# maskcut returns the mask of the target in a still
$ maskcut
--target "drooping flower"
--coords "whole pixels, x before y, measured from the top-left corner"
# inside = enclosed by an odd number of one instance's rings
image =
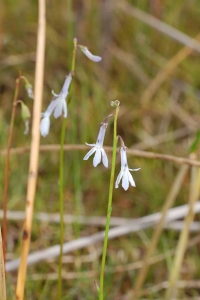
[[[60,94],[55,94],[53,90],[52,93],[54,96],[47,109],[44,113],[41,114],[42,120],[41,119],[40,129],[41,135],[44,137],[48,135],[50,127],[50,117],[52,114],[53,112],[54,117],[57,118],[62,115],[62,111],[65,118],[67,117],[67,104],[65,99],[66,99],[69,92],[70,82],[71,84],[72,78],[72,73],[70,73],[66,78],[62,88]]]
[[[112,114],[107,117],[106,118],[101,124],[99,132],[97,139],[96,144],[90,144],[86,143],[87,146],[93,147],[85,156],[83,159],[83,160],[87,160],[94,152],[95,154],[93,160],[93,164],[95,168],[101,161],[101,157],[103,163],[106,168],[108,167],[108,159],[104,149],[103,148],[104,139],[106,130],[108,123],[108,118],[113,115]]]
[[[99,62],[103,59],[99,56],[93,55],[88,49],[87,47],[80,45],[78,45],[82,52],[91,60],[95,62]]]
[[[41,114],[42,118],[40,125],[40,131],[42,136],[45,137],[48,135],[50,127],[50,114],[47,112]]]
[[[21,76],[21,79],[23,79],[25,84],[25,88],[27,92],[29,98],[35,99],[34,98],[34,97],[32,85],[29,81],[25,76]]]
[[[21,104],[21,116],[25,124],[25,129],[24,133],[26,136],[29,132],[29,124],[31,115],[30,111],[28,107],[23,101],[19,100],[16,100],[18,101],[16,102]]]
[[[66,99],[69,92],[70,82],[71,84],[72,78],[72,74],[70,73],[66,78],[61,91],[58,95],[53,92],[55,91],[52,91],[52,93],[54,96],[53,100],[52,101],[49,106],[52,104],[54,113],[54,117],[57,118],[62,115],[62,110],[64,114],[63,114],[66,119],[67,115],[67,104],[65,99]],[[47,109],[48,111],[48,108]]]
[[[130,172],[131,171],[136,171],[140,170],[140,168],[134,169],[129,169],[128,167],[127,158],[126,149],[127,149],[123,141],[120,136],[121,141],[121,145],[122,144],[120,149],[121,163],[121,170],[118,176],[115,184],[115,188],[118,188],[119,184],[122,178],[122,186],[126,191],[129,187],[129,183],[133,186],[135,187],[136,186],[133,178]]]

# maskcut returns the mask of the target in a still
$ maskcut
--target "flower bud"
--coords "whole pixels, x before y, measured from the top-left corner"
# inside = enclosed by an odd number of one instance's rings
[[[94,55],[89,51],[87,47],[80,45],[78,45],[82,52],[91,60],[95,62],[98,62],[102,60],[103,59],[99,56]]]

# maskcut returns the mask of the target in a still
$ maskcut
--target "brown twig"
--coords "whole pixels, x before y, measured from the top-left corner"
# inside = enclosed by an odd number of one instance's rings
[[[153,226],[158,223],[161,217],[161,213],[156,213],[137,219],[132,222],[110,229],[109,234],[109,239],[112,239],[145,229]],[[104,231],[102,231],[97,233],[87,236],[79,238],[80,239],[70,241],[63,244],[63,254],[69,253],[69,252],[81,249],[103,241],[104,237]],[[28,255],[28,265],[32,265],[40,262],[47,259],[51,259],[57,257],[60,252],[60,248],[59,243],[46,249],[37,251]],[[184,217],[188,213],[189,205],[186,204],[181,206],[170,209],[167,213],[165,221],[170,222],[178,219]],[[6,263],[6,268],[7,272],[16,270],[18,267],[21,259],[15,259]],[[200,212],[200,201],[195,204],[194,209],[195,214]],[[197,241],[199,243],[199,236]]]
[[[3,245],[4,261],[6,258],[6,247],[7,227],[7,221],[6,214],[7,210],[8,192],[9,179],[10,169],[10,153],[12,142],[13,133],[15,116],[16,112],[17,100],[19,88],[19,85],[21,77],[21,73],[20,72],[19,76],[16,81],[15,91],[14,96],[12,108],[10,125],[8,139],[8,144],[6,152],[5,172],[4,181],[4,192],[3,209],[4,213],[2,229],[3,241]]]
[[[187,164],[185,165],[200,167],[200,163],[199,161],[195,161],[191,159],[180,157],[179,157],[172,155],[158,153],[139,150],[133,149],[126,149],[130,156],[131,155],[138,157],[140,157],[152,159],[164,160],[173,162],[179,164]],[[70,145],[65,145],[64,148],[65,151],[77,150],[84,151],[88,149],[88,146],[76,144],[72,144]],[[60,149],[60,145],[56,144],[51,144],[53,145],[44,145],[40,146],[40,152],[57,151],[61,150]],[[18,147],[20,148],[15,148],[11,149],[11,154],[22,154],[30,151],[30,147]],[[112,147],[106,146],[104,148],[106,151],[110,152],[112,151]],[[5,150],[0,150],[0,155],[5,155]]]
[[[20,264],[18,272],[17,284],[16,291],[16,300],[23,300],[27,266],[27,260],[30,244],[34,202],[36,187],[38,167],[39,148],[40,142],[40,129],[39,131],[42,99],[43,87],[44,68],[45,46],[45,31],[46,27],[45,16],[45,0],[39,0],[39,15],[38,30],[37,45],[36,60],[35,83],[35,97],[33,111],[32,139],[31,143],[30,154],[29,174],[28,178],[27,189],[26,204],[25,219],[23,231],[22,249],[21,254]]]
[[[5,276],[4,259],[3,251],[2,246],[1,227],[0,230],[0,300],[6,300],[6,291]]]

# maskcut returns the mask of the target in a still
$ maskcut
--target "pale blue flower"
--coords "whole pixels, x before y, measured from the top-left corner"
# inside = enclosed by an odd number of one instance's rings
[[[122,186],[126,191],[129,187],[129,182],[132,186],[136,187],[135,182],[130,172],[131,171],[136,171],[140,170],[140,168],[136,169],[129,169],[128,166],[127,159],[126,148],[124,144],[123,144],[120,149],[121,163],[121,170],[118,176],[115,184],[115,188],[118,188],[119,184],[122,178]]]
[[[78,45],[83,53],[91,60],[95,62],[99,62],[103,59],[99,56],[93,55],[88,49],[87,47],[80,45]]]
[[[108,123],[108,118],[113,115],[112,114],[105,118],[105,119],[101,124],[97,139],[96,144],[90,144],[86,143],[87,146],[93,147],[85,156],[83,159],[83,160],[87,160],[91,155],[95,153],[93,160],[93,164],[95,168],[101,161],[102,158],[103,165],[107,168],[108,166],[108,159],[104,149],[103,148],[104,139],[106,130]]]
[[[54,97],[47,108],[47,110],[43,113],[41,115],[42,119],[40,125],[40,131],[42,136],[44,137],[48,135],[50,127],[50,116],[53,114],[55,118],[57,118],[63,114],[64,118],[67,118],[67,106],[66,99],[69,92],[69,90],[70,84],[72,80],[72,74],[70,73],[66,78],[62,88],[60,94],[55,94],[53,90],[52,93]]]

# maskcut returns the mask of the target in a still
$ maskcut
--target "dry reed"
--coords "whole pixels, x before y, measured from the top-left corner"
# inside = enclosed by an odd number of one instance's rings
[[[39,11],[38,34],[37,47],[36,60],[35,83],[35,97],[33,111],[32,139],[31,143],[29,173],[28,177],[27,190],[26,203],[25,220],[23,230],[22,248],[20,264],[18,272],[17,284],[16,291],[16,296],[17,300],[22,300],[24,296],[24,290],[26,277],[27,263],[27,259],[29,251],[31,235],[34,202],[36,187],[38,167],[38,162],[40,139],[40,129],[39,131],[42,99],[43,87],[44,67],[45,45],[45,30],[46,26],[45,15],[45,0],[39,0]]]

